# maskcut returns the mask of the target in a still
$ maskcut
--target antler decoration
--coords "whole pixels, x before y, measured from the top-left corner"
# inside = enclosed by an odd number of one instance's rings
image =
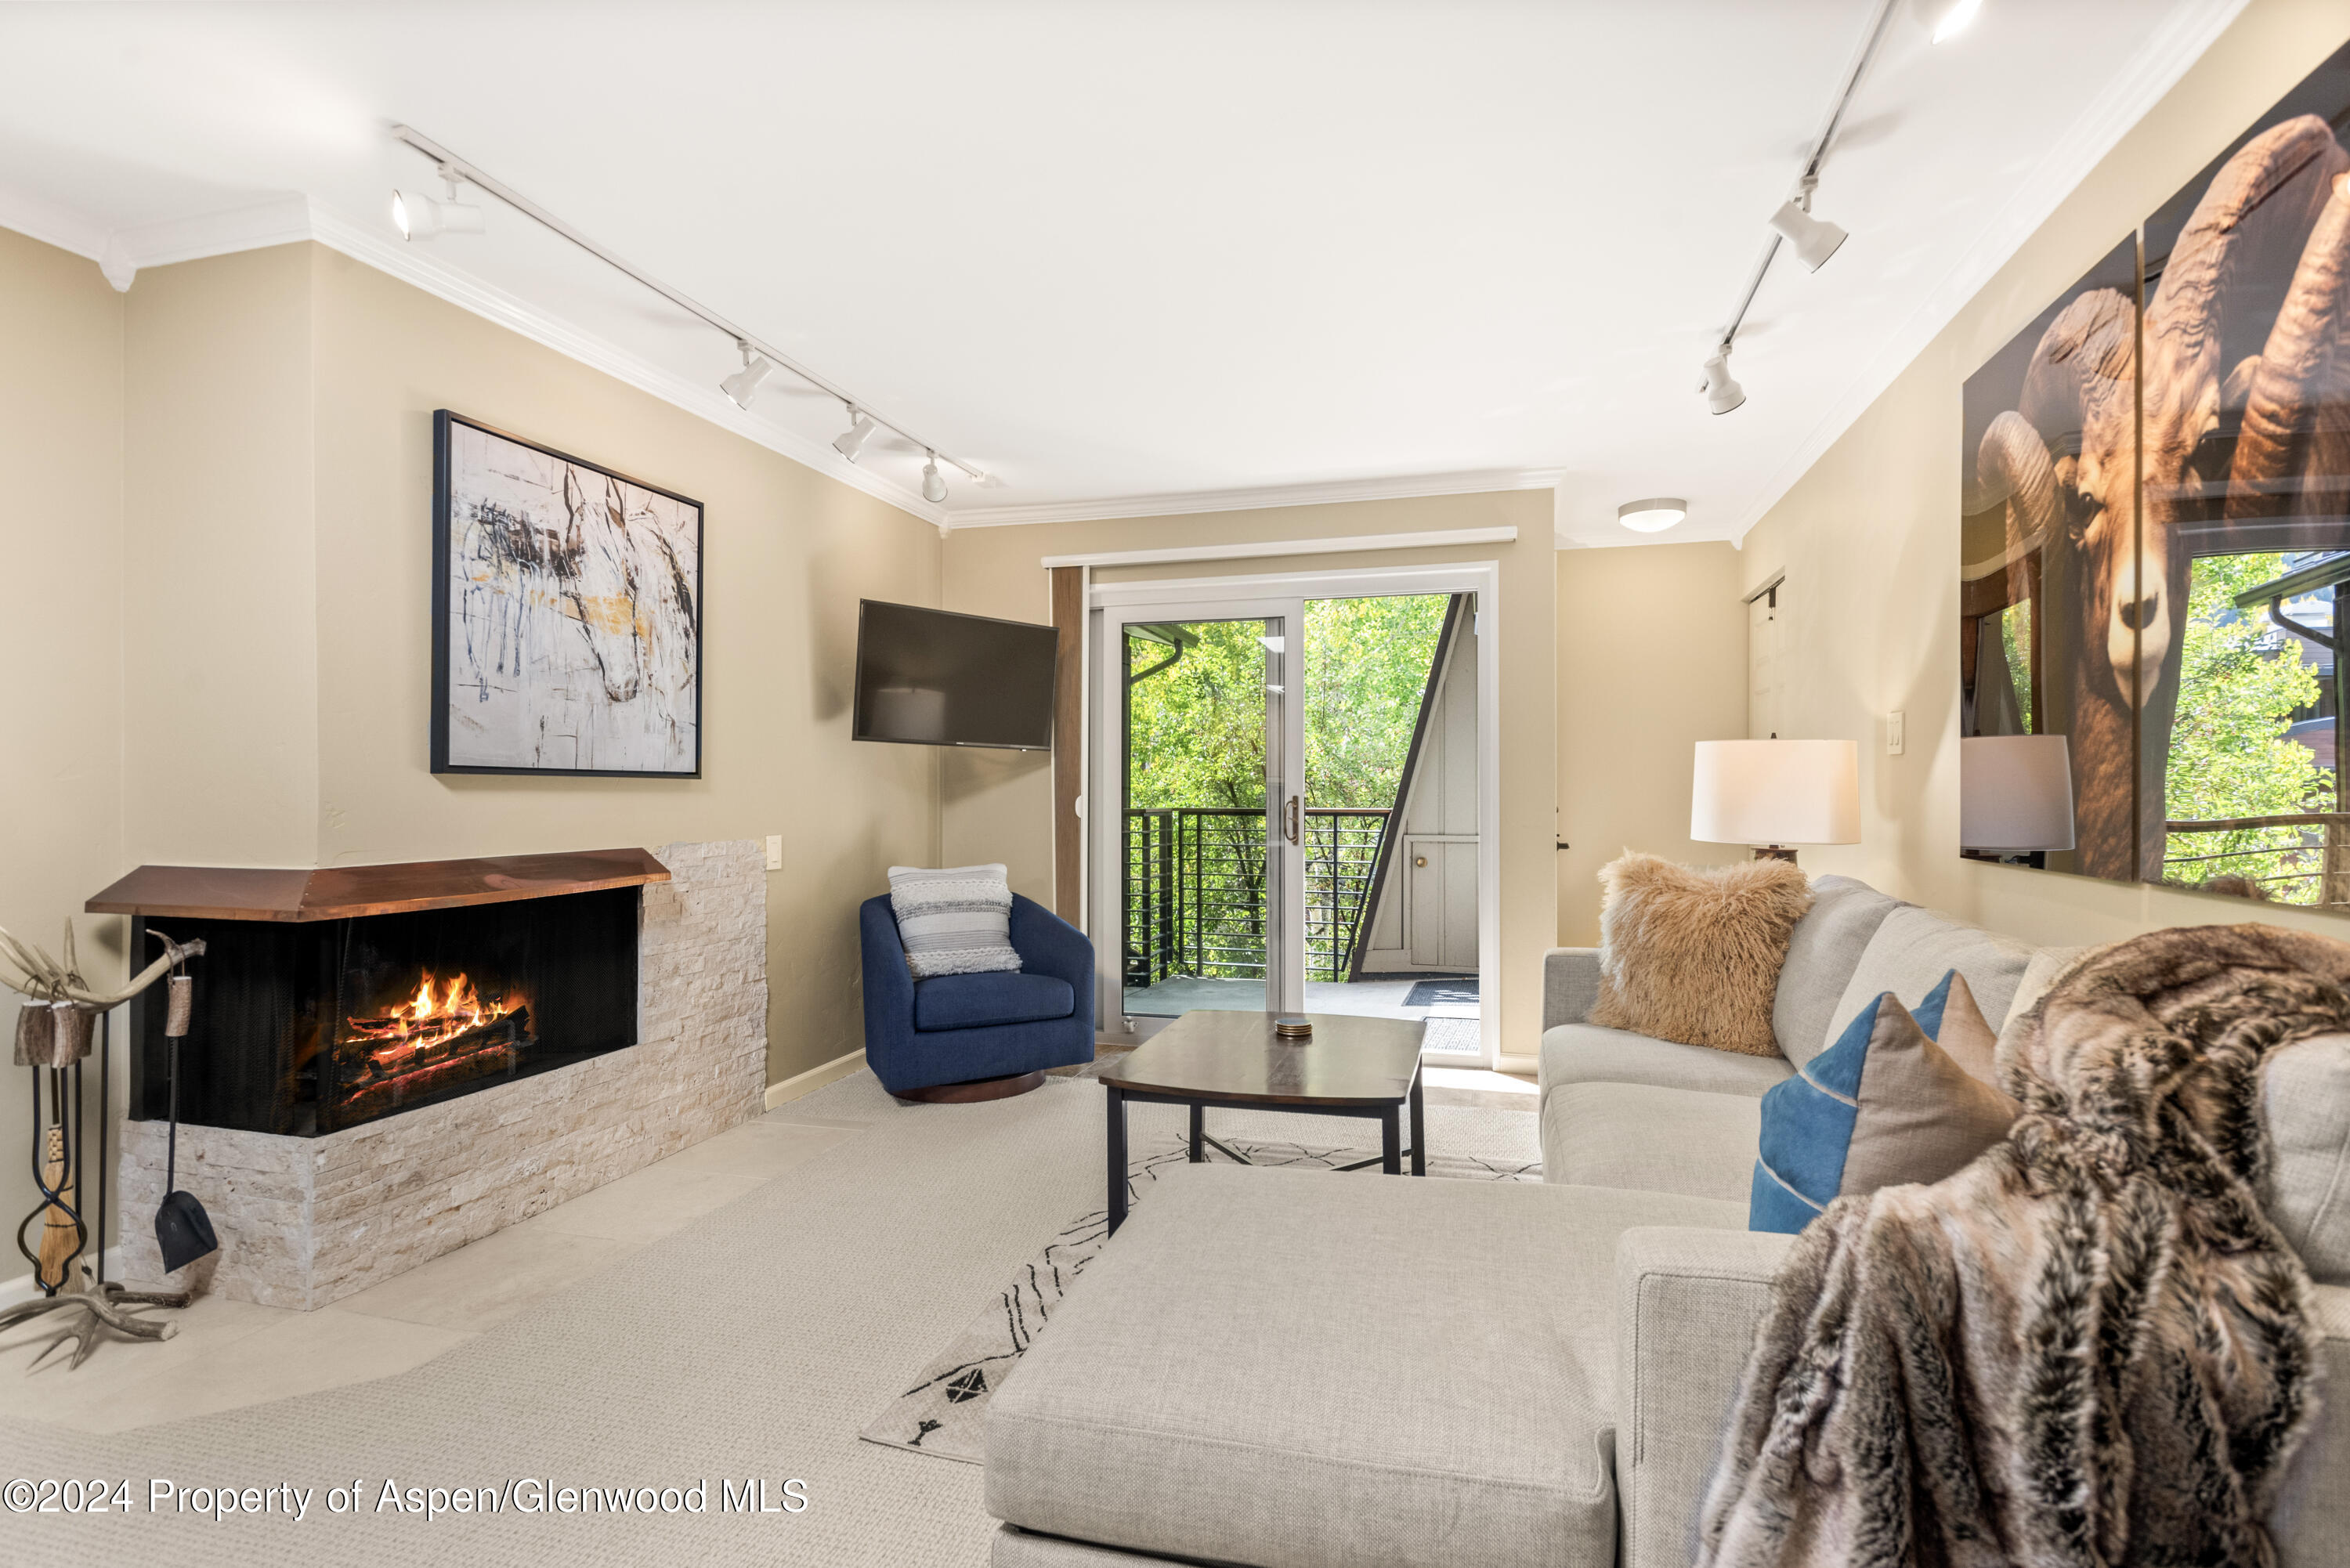
[[[62,961],[0,929],[0,985],[51,1002],[68,1002],[99,1010],[111,1009],[148,988],[173,966],[205,950],[202,938],[182,946],[165,939],[165,952],[120,989],[112,992],[94,992],[78,971],[74,928],[69,918],[65,923]]]
[[[110,1329],[130,1338],[158,1342],[176,1335],[177,1324],[157,1321],[122,1310],[132,1303],[182,1308],[190,1300],[187,1292],[132,1292],[115,1282],[95,1283],[83,1265],[75,1282],[53,1297],[36,1297],[0,1310],[0,1333],[52,1311],[78,1312],[79,1319],[54,1336],[26,1370],[36,1369],[60,1346],[70,1342],[77,1346],[68,1363],[68,1369],[78,1367],[95,1350],[101,1329]]]

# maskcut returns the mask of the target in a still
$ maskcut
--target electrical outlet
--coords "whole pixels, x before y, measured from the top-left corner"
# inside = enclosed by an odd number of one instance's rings
[[[766,836],[765,843],[765,868],[770,871],[779,871],[783,865],[783,837],[780,834]]]
[[[1901,711],[1893,711],[1887,716],[1886,733],[1886,750],[1887,755],[1900,755],[1904,753],[1906,744],[1905,725],[1905,713]]]

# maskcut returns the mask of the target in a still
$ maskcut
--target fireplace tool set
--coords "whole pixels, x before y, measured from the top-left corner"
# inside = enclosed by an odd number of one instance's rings
[[[182,945],[150,929],[166,950],[123,988],[95,992],[78,971],[73,924],[67,920],[60,961],[0,929],[0,982],[27,998],[18,1014],[14,1060],[34,1073],[32,1166],[41,1201],[17,1227],[17,1248],[33,1264],[40,1296],[0,1310],[0,1332],[49,1314],[63,1328],[34,1365],[68,1342],[76,1345],[68,1366],[78,1366],[92,1354],[104,1329],[135,1339],[160,1340],[172,1336],[176,1326],[126,1310],[133,1306],[184,1307],[187,1292],[135,1292],[106,1280],[103,1241],[96,1251],[95,1270],[80,1261],[92,1230],[82,1215],[82,1065],[95,1041],[99,1064],[98,1213],[102,1226],[107,1202],[107,1130],[110,1110],[110,1010],[169,974],[168,1036],[173,1074],[173,1130],[164,1199],[155,1223],[166,1267],[174,1270],[217,1247],[208,1219],[193,1196],[172,1189],[175,1161],[177,1051],[192,1014],[192,984],[185,961],[205,951],[201,939]],[[42,1226],[37,1250],[26,1239],[36,1220]]]

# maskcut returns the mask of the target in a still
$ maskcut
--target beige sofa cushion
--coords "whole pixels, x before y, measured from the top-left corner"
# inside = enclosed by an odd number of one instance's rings
[[[1627,1083],[1758,1096],[1792,1074],[1794,1068],[1783,1058],[1750,1056],[1655,1039],[1644,1034],[1586,1024],[1565,1024],[1545,1032],[1538,1066],[1544,1102],[1562,1085],[1586,1082]]]
[[[2301,1257],[2313,1277],[2322,1284],[2350,1285],[2350,1034],[2334,1033],[2304,1040],[2272,1053],[2262,1066],[2263,1113],[2274,1149],[2263,1196],[2263,1208]]]
[[[1638,1084],[1581,1083],[1561,1086],[1548,1096],[1541,1113],[1544,1180],[1573,1185],[1626,1188],[1745,1204],[1757,1156],[1762,1099],[1745,1093],[1714,1093]]]
[[[1812,880],[1813,906],[1793,930],[1773,1002],[1773,1034],[1781,1053],[1799,1066],[1824,1049],[1835,1021],[1832,1016],[1866,949],[1887,916],[1908,905],[1854,878],[1826,874]]]
[[[1617,1236],[1637,1224],[1736,1229],[1739,1206],[1647,1192],[1203,1166],[1178,1166],[1133,1212],[994,1397],[985,1429],[984,1501],[996,1517],[1034,1531],[1137,1552],[1272,1568],[1522,1568],[1613,1561],[1616,1528],[1612,1456],[1614,1251]]]
[[[1846,1026],[1879,995],[1890,992],[1908,1008],[1916,1009],[1946,974],[1955,970],[1966,977],[1973,999],[1992,1029],[2001,1029],[2034,950],[2015,939],[1957,922],[1923,908],[1906,906],[1889,913],[1871,939],[1833,1012],[1833,1021],[1820,1048],[1834,1044]]]

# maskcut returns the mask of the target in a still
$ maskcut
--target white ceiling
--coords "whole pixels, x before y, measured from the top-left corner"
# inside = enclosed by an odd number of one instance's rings
[[[313,233],[838,473],[839,405],[777,377],[748,419],[733,417],[713,387],[738,361],[728,340],[489,200],[488,233],[403,246],[388,223],[388,188],[429,186],[430,165],[387,133],[404,120],[1001,482],[928,508],[915,496],[920,454],[876,449],[852,478],[924,515],[959,524],[1557,483],[1562,542],[1627,543],[1615,504],[1662,493],[1690,498],[1690,519],[1663,539],[1739,537],[2241,7],[2243,0],[1989,0],[1969,33],[1930,47],[1928,0],[1904,0],[1825,169],[1816,207],[1854,236],[1816,276],[1782,257],[1758,299],[1733,363],[1750,403],[1713,419],[1694,391],[1699,368],[1859,41],[1870,0],[1693,0],[1565,4],[727,5],[26,5],[0,7],[0,222],[78,250],[146,264]]]

